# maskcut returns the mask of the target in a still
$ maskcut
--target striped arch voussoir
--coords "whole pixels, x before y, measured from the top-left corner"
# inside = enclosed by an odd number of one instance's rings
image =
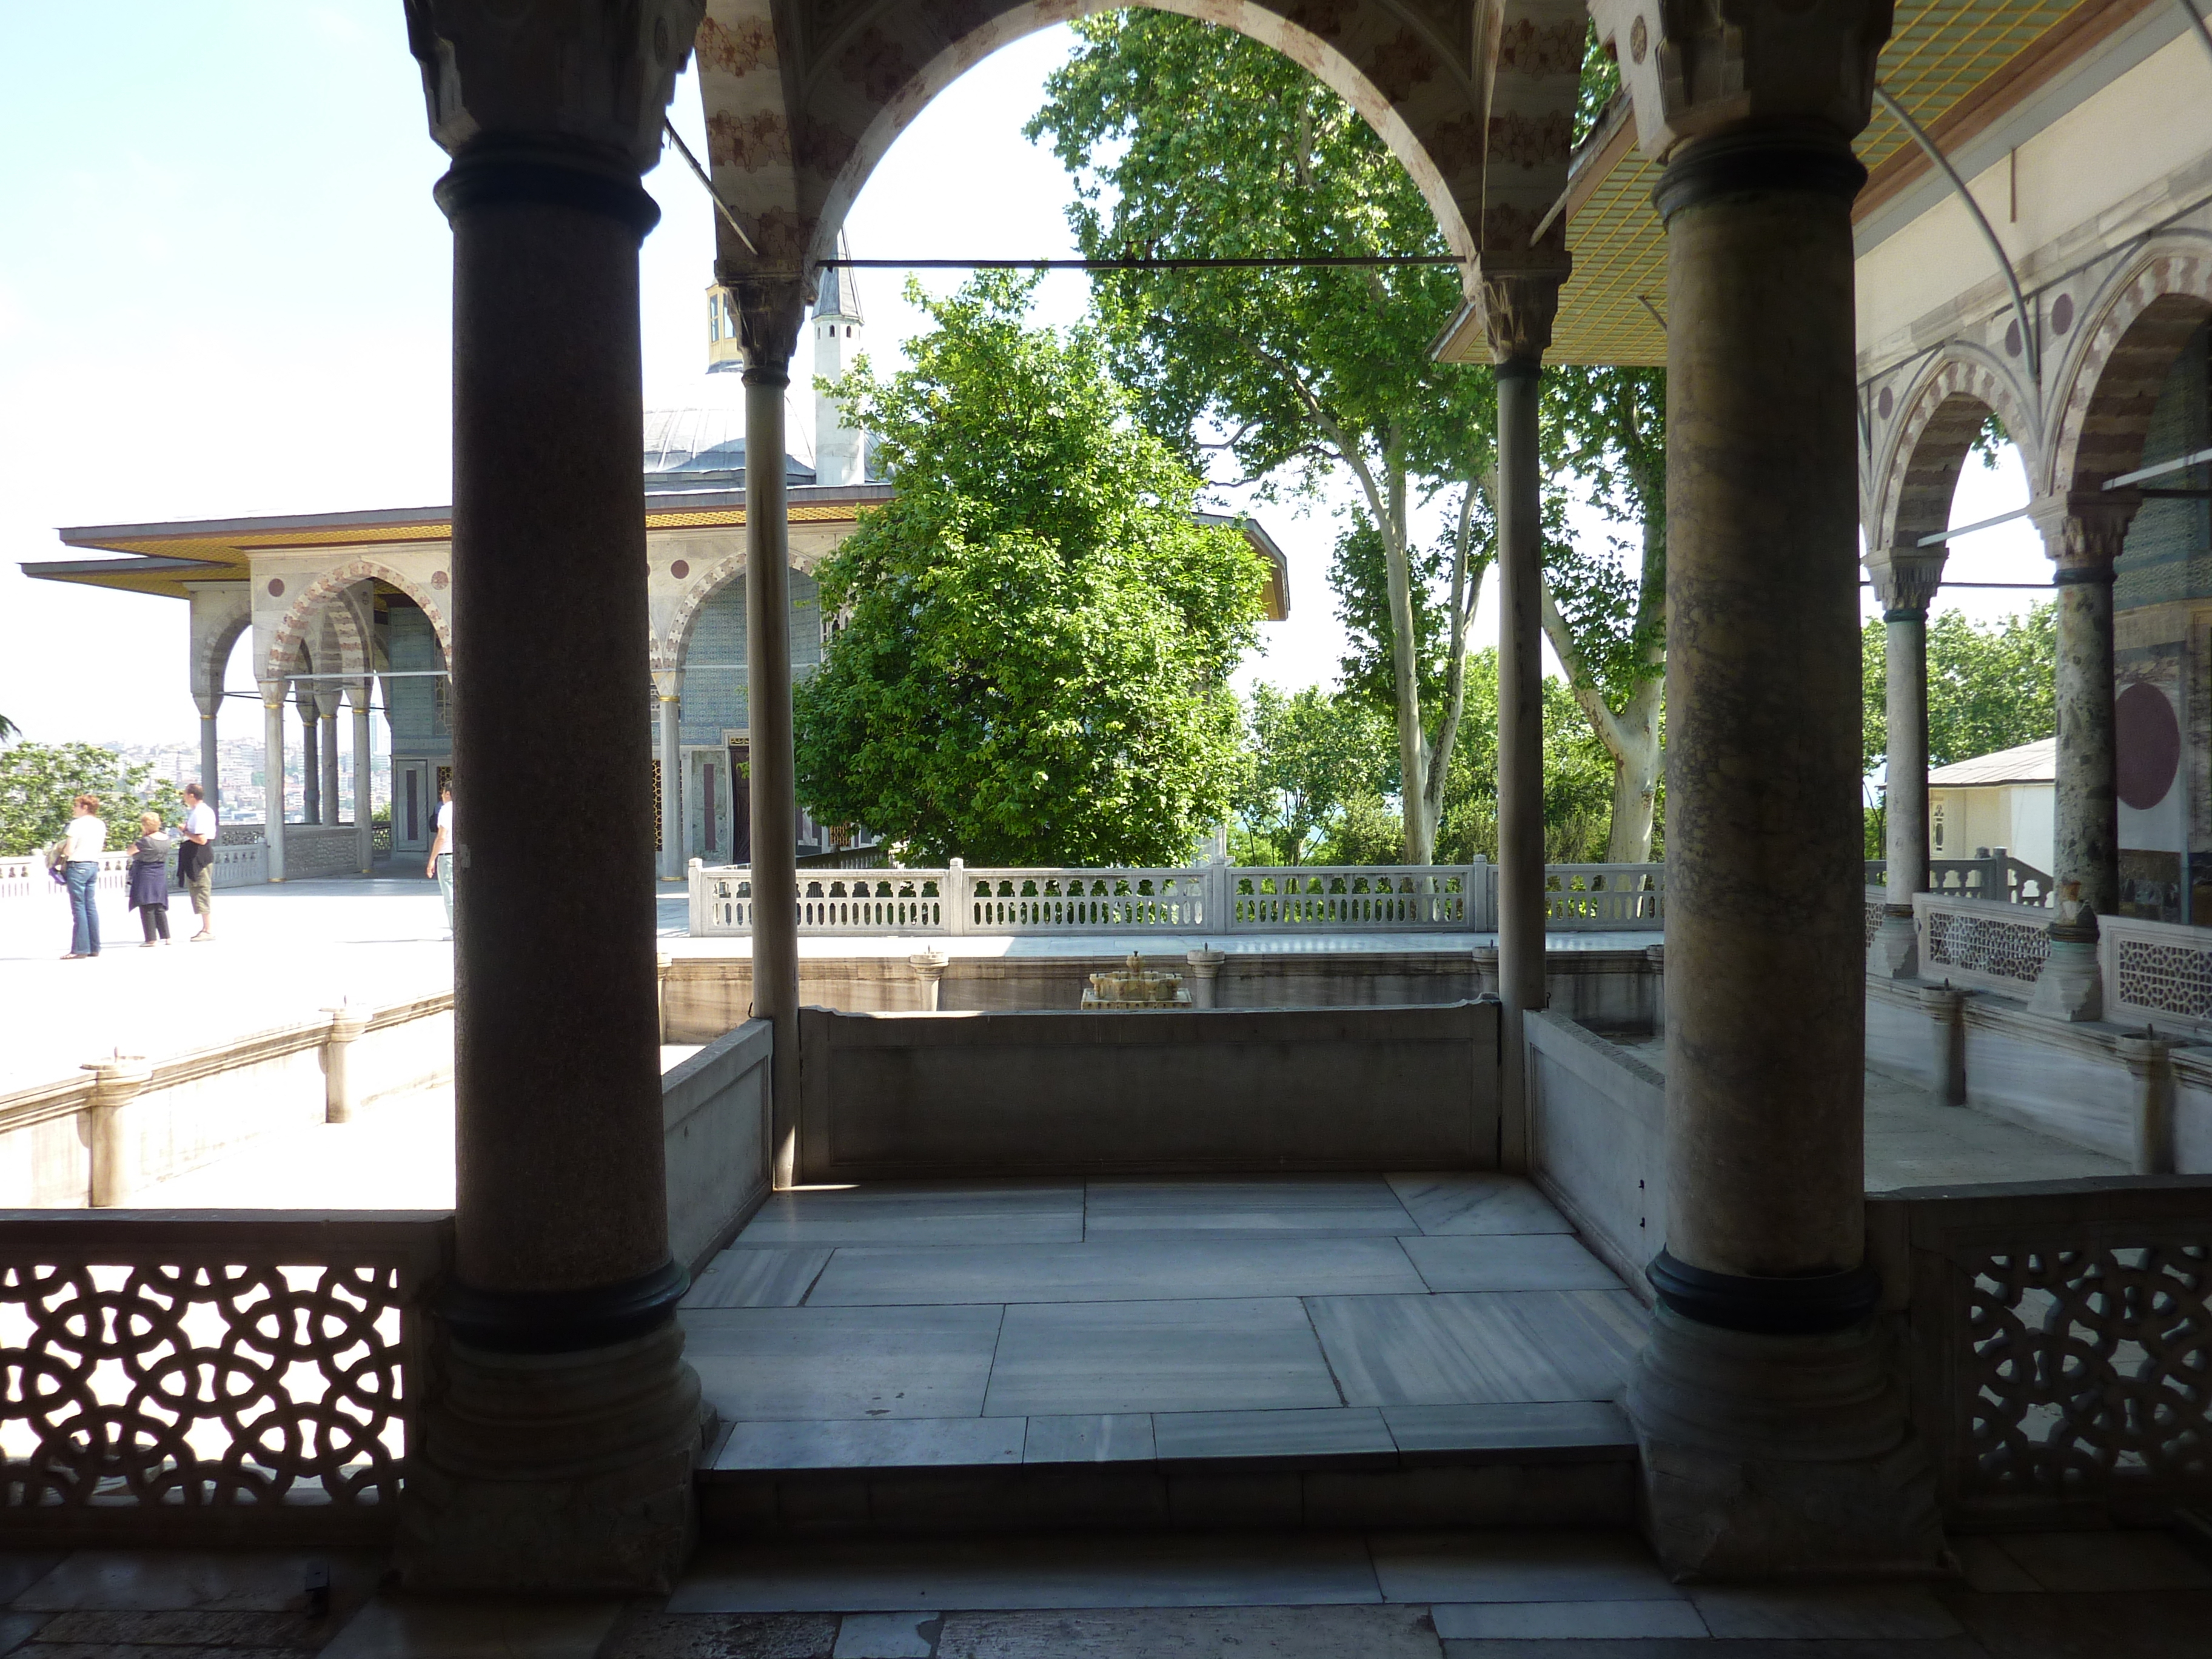
[[[450,620],[436,598],[412,579],[375,560],[355,559],[319,575],[305,588],[288,609],[273,637],[263,678],[283,678],[316,624],[321,609],[345,589],[364,580],[380,580],[407,594],[422,610],[431,623],[450,672],[454,665],[454,652]],[[359,664],[349,660],[343,671],[349,675],[371,672],[364,641],[356,641],[361,647]]]
[[[1972,356],[1952,355],[1937,361],[1908,397],[1908,413],[1898,429],[1885,475],[1875,544],[1884,547],[1946,529],[1960,465],[1990,412],[1996,412],[2022,453],[2030,478],[2038,475],[2039,439],[2028,410],[2008,380],[1993,366]]]
[[[2083,329],[2057,428],[2046,488],[2063,490],[2089,489],[2140,465],[2149,414],[2180,345],[2212,311],[2212,253],[2195,246],[2149,253],[2112,284],[2092,327]]]

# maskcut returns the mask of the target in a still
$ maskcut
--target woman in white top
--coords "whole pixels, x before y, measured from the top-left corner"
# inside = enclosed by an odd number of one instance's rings
[[[98,817],[96,798],[86,793],[75,799],[73,816],[64,836],[62,854],[72,917],[72,945],[64,960],[96,957],[101,951],[96,894],[100,856],[106,848],[106,827]]]

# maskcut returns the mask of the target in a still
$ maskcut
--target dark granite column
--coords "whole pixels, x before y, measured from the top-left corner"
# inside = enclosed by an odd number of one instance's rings
[[[1913,896],[1928,889],[1929,860],[1926,621],[1946,561],[1945,549],[1896,546],[1869,555],[1865,562],[1877,597],[1884,606],[1886,630],[1886,873],[1883,921],[1868,948],[1868,970],[1877,977],[1909,981],[1918,975],[1917,939],[1913,914]]]
[[[1722,1577],[1934,1570],[1943,1559],[1930,1470],[1906,1423],[1874,1319],[1882,1287],[1866,1261],[1863,1159],[1863,965],[1852,200],[1865,175],[1850,142],[1868,118],[1875,53],[1890,25],[1886,3],[1656,15],[1618,0],[1597,9],[1632,89],[1644,147],[1667,163],[1654,198],[1668,232],[1667,1237],[1649,1273],[1660,1304],[1627,1401],[1643,1446],[1644,1516],[1656,1549],[1674,1571]]]
[[[403,1516],[402,1570],[414,1586],[605,1593],[665,1586],[690,1547],[692,1467],[702,1444],[698,1393],[672,1314],[687,1278],[669,1252],[659,1065],[648,732],[636,709],[648,673],[637,249],[659,215],[638,176],[657,157],[659,118],[699,18],[696,3],[647,6],[647,27],[591,9],[543,9],[522,17],[489,0],[411,5],[410,44],[423,66],[434,131],[454,159],[434,193],[454,232],[454,738],[458,1199],[454,1273],[439,1306],[443,1393],[428,1402]]]

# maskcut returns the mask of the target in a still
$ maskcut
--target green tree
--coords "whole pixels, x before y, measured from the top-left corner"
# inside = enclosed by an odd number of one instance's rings
[[[1193,520],[1199,480],[1170,449],[1134,422],[1096,332],[1024,327],[1035,283],[996,272],[937,302],[908,288],[935,327],[906,346],[912,367],[878,380],[865,358],[833,389],[872,434],[899,488],[819,568],[825,614],[845,617],[818,671],[794,691],[799,793],[823,822],[862,822],[931,860],[957,855],[982,865],[1175,863],[1227,814],[1243,765],[1241,720],[1227,676],[1255,639],[1263,570],[1243,533]]]
[[[1364,585],[1340,585],[1350,625],[1387,679],[1406,801],[1405,859],[1429,863],[1466,702],[1467,631],[1493,546],[1486,535],[1494,495],[1494,382],[1487,368],[1435,363],[1430,344],[1462,305],[1462,281],[1452,266],[1310,267],[1116,273],[1099,277],[1094,295],[1120,370],[1151,424],[1197,461],[1218,458],[1237,480],[1307,491],[1340,465],[1359,493],[1339,564]],[[1446,252],[1431,209],[1388,148],[1355,112],[1293,61],[1237,33],[1168,13],[1130,9],[1079,22],[1079,50],[1048,81],[1046,103],[1026,131],[1045,137],[1076,179],[1072,222],[1085,256],[1418,255]],[[1445,546],[1425,554],[1413,547],[1408,517],[1418,501],[1447,497]]]
[[[1547,863],[1594,862],[1604,859],[1613,768],[1609,757],[1582,717],[1571,687],[1557,677],[1547,675],[1542,682],[1544,726],[1543,780],[1545,856]],[[1438,846],[1438,859],[1453,863],[1497,858],[1496,652],[1485,650],[1471,659],[1468,735],[1454,767]]]
[[[0,749],[0,853],[19,855],[35,852],[58,839],[72,815],[75,797],[86,793],[98,799],[110,850],[128,847],[140,834],[139,816],[146,811],[157,811],[168,824],[180,818],[184,805],[173,783],[158,776],[151,764],[128,763],[112,748],[81,743],[51,745],[17,742]]]
[[[1954,609],[1930,617],[1927,635],[1929,763],[1937,767],[2049,737],[2057,730],[2054,678],[2057,643],[2057,605],[2047,601],[1991,624],[1975,624]],[[1887,756],[1886,625],[1877,618],[1868,622],[1863,629],[1863,769],[1870,773]]]
[[[1255,685],[1247,714],[1252,764],[1236,809],[1244,840],[1237,853],[1240,861],[1296,865],[1307,862],[1326,837],[1342,841],[1341,819],[1354,802],[1382,812],[1382,795],[1395,782],[1391,730],[1368,701],[1312,686],[1289,694],[1265,683]],[[1392,856],[1379,862],[1396,863],[1403,831],[1394,823],[1389,832]]]

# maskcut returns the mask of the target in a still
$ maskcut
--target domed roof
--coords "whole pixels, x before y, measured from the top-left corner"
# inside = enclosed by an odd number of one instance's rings
[[[745,461],[744,421],[742,407],[698,405],[686,408],[644,411],[643,469],[650,483],[678,483],[690,476],[713,475],[717,483],[726,483],[733,474],[741,483]],[[787,483],[812,483],[815,475],[812,467],[787,454],[786,459]]]

